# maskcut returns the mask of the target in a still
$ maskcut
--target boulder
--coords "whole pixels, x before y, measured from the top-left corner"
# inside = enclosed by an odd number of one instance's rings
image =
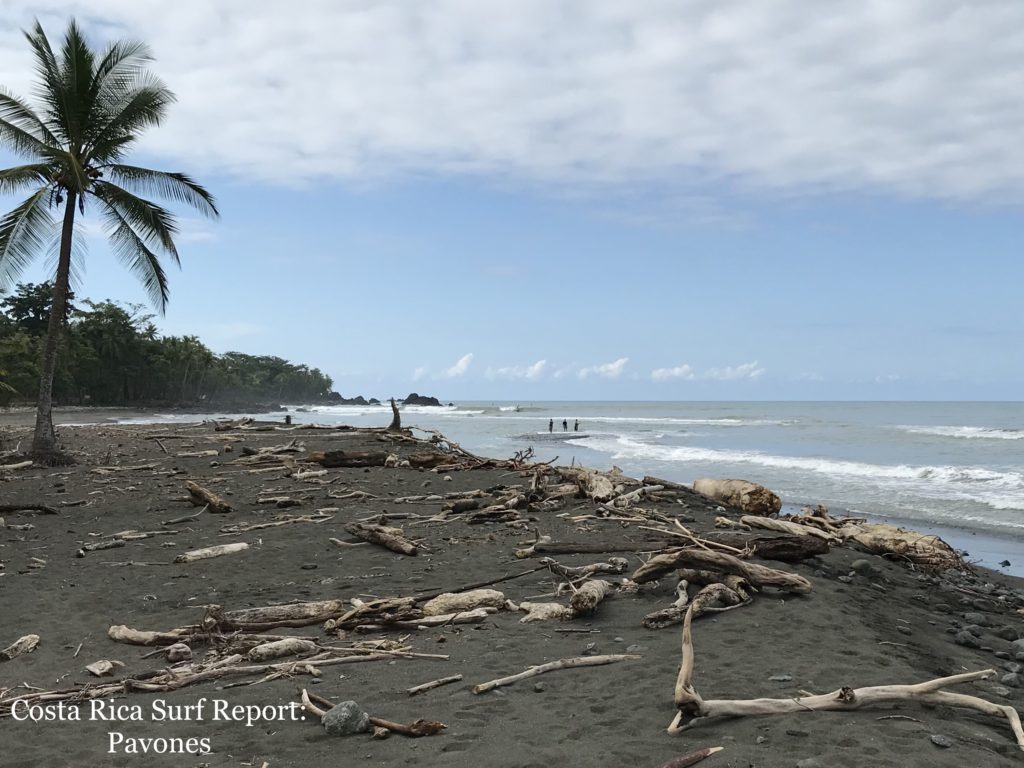
[[[345,701],[338,704],[326,712],[322,717],[322,723],[328,735],[343,736],[366,732],[370,730],[369,714],[354,701]]]
[[[423,396],[413,392],[408,395],[402,402],[406,405],[427,406],[442,406],[442,403],[435,397]]]

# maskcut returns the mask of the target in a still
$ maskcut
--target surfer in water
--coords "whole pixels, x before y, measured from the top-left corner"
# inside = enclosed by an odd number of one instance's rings
[[[574,426],[573,431],[578,433],[579,429],[579,421],[577,418],[574,423]]]
[[[554,424],[553,418],[549,420],[549,433],[552,433]]]
[[[562,424],[564,433],[568,431],[568,424],[567,420],[563,419]]]

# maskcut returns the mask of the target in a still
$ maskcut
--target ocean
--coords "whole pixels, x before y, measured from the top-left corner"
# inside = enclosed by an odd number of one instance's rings
[[[822,503],[834,509],[910,523],[958,528],[1024,538],[1024,402],[486,402],[480,401],[439,408],[411,406],[403,409],[403,425],[438,430],[472,452],[503,458],[530,447],[538,459],[580,463],[604,470],[616,465],[630,476],[652,475],[687,484],[700,477],[739,478],[761,483],[777,492],[790,507]],[[386,406],[288,406],[295,422],[385,426],[391,418]],[[193,421],[205,418],[194,414],[167,414],[160,421]],[[554,432],[548,433],[549,420],[555,420]],[[569,431],[562,431],[562,420],[567,420]],[[581,430],[572,431],[578,418]]]

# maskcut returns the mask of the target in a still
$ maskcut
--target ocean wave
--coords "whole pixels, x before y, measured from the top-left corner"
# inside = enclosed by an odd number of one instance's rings
[[[897,429],[914,434],[967,439],[984,439],[1017,440],[1024,439],[1024,429],[1014,429],[968,426],[930,426],[898,425]]]
[[[683,446],[654,445],[618,435],[615,439],[598,437],[569,442],[577,445],[611,454],[615,460],[651,460],[663,462],[697,462],[747,464],[775,469],[794,470],[875,482],[902,484],[910,483],[920,488],[937,486],[961,498],[980,501],[996,509],[1024,509],[1024,473],[967,466],[935,466],[883,465],[837,459],[777,455],[758,452]]]

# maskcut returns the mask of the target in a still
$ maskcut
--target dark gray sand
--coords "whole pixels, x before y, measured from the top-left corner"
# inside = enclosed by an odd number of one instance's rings
[[[701,764],[709,768],[1010,766],[1024,764],[1007,722],[968,711],[909,704],[856,711],[712,721],[678,736],[667,735],[680,647],[679,626],[649,632],[640,618],[672,601],[674,580],[666,579],[654,592],[614,595],[589,620],[520,624],[520,614],[501,612],[482,624],[353,636],[346,640],[405,637],[416,653],[447,654],[448,660],[406,659],[324,667],[314,680],[305,674],[227,690],[214,681],[162,694],[128,693],[110,703],[139,707],[143,722],[90,720],[86,705],[79,720],[37,723],[0,719],[0,766],[260,766],[437,765],[467,766],[652,766],[707,745],[726,748]],[[200,621],[207,603],[233,609],[292,601],[405,595],[449,588],[520,572],[537,564],[513,555],[533,534],[501,523],[471,526],[458,522],[407,527],[431,552],[407,558],[370,545],[338,548],[328,538],[346,538],[344,523],[384,511],[433,514],[441,505],[394,505],[395,496],[474,489],[528,481],[495,468],[440,474],[400,468],[329,469],[325,484],[288,478],[281,473],[251,474],[231,463],[243,445],[259,447],[298,437],[307,450],[379,448],[375,435],[297,433],[214,433],[210,427],[64,428],[64,440],[80,461],[75,467],[0,472],[0,504],[84,502],[52,514],[7,513],[7,524],[32,524],[32,530],[0,529],[0,647],[30,632],[42,637],[37,651],[0,664],[0,690],[6,699],[36,687],[50,690],[98,682],[82,668],[100,658],[124,662],[123,677],[161,669],[160,657],[143,659],[149,648],[114,643],[106,635],[111,624],[162,631]],[[695,687],[706,698],[792,697],[850,686],[914,683],[969,670],[997,669],[996,677],[957,688],[1000,704],[1021,705],[1016,669],[1011,639],[1024,634],[1022,581],[986,570],[967,578],[936,578],[852,549],[839,548],[801,565],[769,564],[808,577],[814,590],[804,597],[764,589],[748,607],[694,621]],[[215,700],[234,705],[288,705],[303,686],[335,701],[354,699],[375,715],[406,723],[423,717],[447,723],[447,731],[429,738],[330,737],[313,719],[262,721],[252,725],[210,719]],[[163,521],[195,511],[183,498],[187,478],[223,492],[238,508],[230,515],[205,514],[165,535],[75,557],[81,544],[124,529],[157,530]],[[635,525],[606,521],[569,522],[552,514],[530,525],[556,540],[609,541],[608,555],[562,555],[558,560],[574,566],[621,554],[638,566],[642,556],[615,550],[614,543],[644,539]],[[470,686],[563,657],[628,652],[642,660],[553,672],[478,696]],[[111,732],[131,738],[209,739],[210,754],[139,755],[110,750]],[[263,521],[331,506],[341,509],[328,523],[290,525],[231,536],[218,535],[225,524]],[[176,553],[235,540],[251,544],[247,552],[189,564],[169,564]],[[495,587],[516,601],[552,592],[552,575],[542,571]],[[694,497],[686,506],[662,504],[662,513],[681,514],[696,531],[711,530],[715,508]],[[205,697],[205,718],[154,723],[156,702],[194,706]],[[303,501],[303,507],[281,510],[254,502],[272,488]],[[411,698],[405,688],[452,674],[463,674],[463,681]],[[211,458],[173,458],[174,452],[227,446],[235,451]],[[155,469],[99,474],[96,466],[154,464]],[[328,492],[366,490],[377,499],[336,501]],[[320,626],[277,631],[328,640]],[[958,645],[955,631],[969,624],[974,646]],[[171,433],[166,454],[151,436]],[[871,569],[853,571],[857,559],[868,559]],[[580,513],[594,509],[579,499]]]

